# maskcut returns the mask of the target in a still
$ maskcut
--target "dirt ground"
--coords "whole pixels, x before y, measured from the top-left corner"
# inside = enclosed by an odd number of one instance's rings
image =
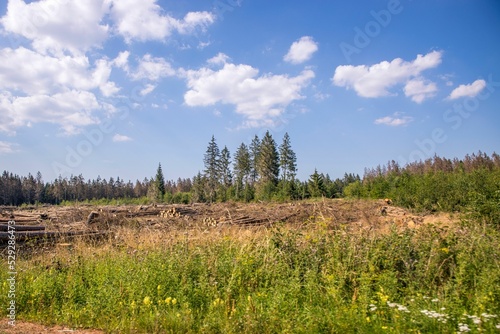
[[[460,218],[456,215],[440,213],[415,214],[405,209],[388,204],[383,200],[361,200],[325,199],[316,201],[305,201],[285,203],[229,203],[174,205],[145,205],[101,206],[79,205],[62,207],[56,206],[46,206],[22,208],[0,207],[0,224],[4,224],[13,219],[18,227],[23,225],[43,227],[45,232],[58,233],[104,233],[112,231],[117,227],[129,227],[135,229],[144,229],[168,232],[174,230],[196,229],[203,230],[220,228],[227,225],[246,226],[271,226],[278,223],[285,223],[299,225],[321,222],[333,230],[341,227],[347,231],[366,230],[387,231],[394,227],[401,228],[417,228],[425,224],[451,225]]]

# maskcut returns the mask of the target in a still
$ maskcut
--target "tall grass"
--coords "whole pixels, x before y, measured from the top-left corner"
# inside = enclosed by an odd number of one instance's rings
[[[56,323],[79,327],[101,328],[108,332],[171,333],[384,333],[440,332],[447,333],[469,330],[495,331],[500,324],[500,262],[500,232],[492,227],[464,224],[445,230],[430,226],[416,230],[392,231],[387,234],[373,234],[369,232],[350,234],[342,230],[331,231],[326,224],[313,224],[300,229],[285,226],[259,231],[226,229],[208,233],[194,232],[165,235],[135,232],[120,233],[118,239],[100,245],[75,244],[73,248],[58,248],[39,255],[24,254],[17,264],[17,315],[23,319],[51,324]],[[0,305],[7,305],[7,284],[3,283],[0,293]],[[5,283],[7,268],[3,260],[0,278]]]

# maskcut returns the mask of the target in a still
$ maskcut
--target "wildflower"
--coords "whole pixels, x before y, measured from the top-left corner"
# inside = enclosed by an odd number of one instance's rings
[[[392,308],[397,308],[398,311],[409,313],[410,312],[406,306],[399,304],[395,303],[387,302],[387,305]]]
[[[175,305],[177,302],[176,298],[173,298],[172,301],[172,305]]]
[[[159,293],[160,291],[162,288],[162,287],[163,286],[159,285],[158,284],[157,289]]]
[[[458,330],[458,334],[459,333],[469,332],[470,330],[470,329],[467,324],[461,323],[459,323],[458,326],[459,326]]]
[[[172,299],[171,297],[167,297],[165,300],[165,303],[168,305],[171,303]]]
[[[147,306],[151,305],[151,301],[150,297],[146,296],[145,298],[144,296],[143,303],[143,304]]]
[[[498,325],[494,326],[498,329],[500,329],[500,324],[496,324]]]
[[[369,308],[370,306],[369,311],[373,312],[377,310],[377,308],[374,304],[370,304],[369,306]]]
[[[439,302],[439,299],[435,298],[436,299],[432,299],[431,302]]]
[[[434,318],[438,321],[441,322],[446,323],[449,316],[445,314],[439,313],[435,311],[423,310],[421,310],[421,314],[422,313],[428,317],[430,318]]]
[[[366,317],[366,321],[369,322],[371,321],[370,317]]]

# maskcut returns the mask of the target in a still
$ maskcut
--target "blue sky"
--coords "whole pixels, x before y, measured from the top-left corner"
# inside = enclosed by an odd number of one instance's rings
[[[363,169],[395,160],[401,164],[438,155],[453,158],[481,150],[489,154],[500,151],[500,4],[496,1],[451,0],[429,1],[327,1],[197,0],[193,1],[115,0],[50,0],[30,1],[10,0],[0,5],[0,169],[23,175],[40,171],[46,181],[62,176],[83,174],[85,178],[118,177],[133,181],[154,175],[160,161],[167,179],[191,177],[203,168],[203,155],[213,134],[221,148],[226,144],[233,154],[242,141],[248,145],[255,134],[261,137],[268,129],[279,144],[287,131],[298,158],[298,177],[304,180],[316,169],[335,178],[349,172],[363,174]]]

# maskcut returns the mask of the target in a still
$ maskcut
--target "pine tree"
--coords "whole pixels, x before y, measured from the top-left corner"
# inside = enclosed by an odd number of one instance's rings
[[[283,136],[283,141],[279,148],[279,155],[281,172],[282,180],[285,181],[293,181],[296,175],[297,168],[296,167],[296,156],[295,152],[291,149],[291,142],[288,133],[285,133],[284,138]]]
[[[276,144],[268,130],[261,141],[259,156],[257,162],[257,170],[263,184],[270,183],[274,185],[277,183],[279,174],[279,158],[277,150]]]
[[[216,191],[218,187],[219,183],[220,175],[220,152],[214,136],[212,138],[208,145],[207,150],[204,157],[204,163],[205,167],[204,174],[207,180],[206,184],[207,188],[209,202],[215,201],[216,197]]]
[[[254,184],[257,180],[259,176],[258,171],[258,166],[257,168],[260,152],[261,146],[261,142],[257,135],[255,135],[249,147],[250,153],[250,166],[251,170],[250,175],[250,180],[251,184]]]
[[[162,170],[161,164],[159,163],[154,183],[154,187],[156,188],[156,192],[157,200],[162,201],[164,197],[166,192],[165,187],[165,182]]]

